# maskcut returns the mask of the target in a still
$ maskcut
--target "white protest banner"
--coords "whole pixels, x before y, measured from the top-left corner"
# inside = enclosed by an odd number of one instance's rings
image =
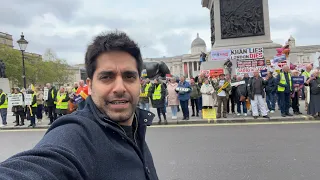
[[[190,90],[190,88],[177,87],[176,90],[176,91],[183,92],[189,92]]]
[[[200,74],[204,74],[205,77],[208,77],[210,74],[210,70],[200,70]]]
[[[45,101],[48,100],[48,95],[49,89],[48,88],[44,88],[44,97],[43,97]]]
[[[263,59],[264,57],[264,52],[263,48],[243,48],[239,49],[231,49],[230,59],[233,60],[243,60],[247,59],[248,60],[259,59]]]
[[[22,94],[18,93],[20,94],[12,94],[8,95],[8,104],[11,106],[23,105],[23,99]]]
[[[245,84],[245,81],[241,81],[232,83],[231,82],[231,86],[237,86],[243,84]]]
[[[262,66],[260,67],[248,67],[240,68],[236,68],[236,71],[237,75],[242,75],[246,73],[250,74],[248,75],[250,76],[252,75],[254,71],[258,70],[260,72],[262,70],[267,69],[267,68],[266,66]]]
[[[25,94],[25,105],[31,105],[32,103],[32,94]]]
[[[214,61],[224,61],[228,59],[230,57],[231,51],[232,50],[229,49],[225,50],[212,50],[211,53],[211,60]]]

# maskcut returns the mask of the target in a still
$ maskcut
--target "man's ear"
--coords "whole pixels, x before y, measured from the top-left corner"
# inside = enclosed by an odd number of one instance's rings
[[[89,78],[87,78],[86,81],[86,83],[88,87],[88,95],[91,95],[92,89],[91,90],[92,86],[92,80]]]

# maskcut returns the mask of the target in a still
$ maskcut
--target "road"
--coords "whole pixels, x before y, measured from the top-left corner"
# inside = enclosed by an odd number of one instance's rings
[[[257,123],[253,124],[206,125],[166,126],[155,126],[148,129],[147,136],[147,141],[152,152],[160,180],[211,180],[215,179],[224,180],[270,180],[274,179],[289,180],[297,180],[304,179],[308,180],[319,179],[320,173],[319,169],[320,165],[320,149],[318,136],[320,138],[320,123],[316,122],[307,122],[300,124],[282,124],[278,123],[262,124]],[[1,145],[0,161],[17,152],[34,146],[44,133],[44,131],[39,130],[27,131],[0,131],[0,141]]]

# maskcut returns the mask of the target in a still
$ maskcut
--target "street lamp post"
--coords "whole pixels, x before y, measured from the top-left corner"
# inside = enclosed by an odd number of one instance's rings
[[[22,76],[24,85],[24,89],[26,89],[26,79],[25,70],[25,66],[24,59],[25,61],[24,53],[28,44],[28,40],[27,42],[24,38],[24,36],[22,32],[21,37],[17,42],[19,45],[22,55],[22,62],[23,74]]]

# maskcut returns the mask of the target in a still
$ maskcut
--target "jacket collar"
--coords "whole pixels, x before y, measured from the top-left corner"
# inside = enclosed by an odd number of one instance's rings
[[[97,108],[92,99],[91,96],[88,96],[86,100],[86,105],[92,113],[95,118],[99,123],[100,124],[104,126],[108,126],[111,123],[115,123],[117,122],[113,122],[108,116],[104,114]],[[155,116],[152,112],[147,111],[137,108],[136,107],[136,111],[135,111],[138,122],[138,126],[148,126],[152,125],[153,120]]]

